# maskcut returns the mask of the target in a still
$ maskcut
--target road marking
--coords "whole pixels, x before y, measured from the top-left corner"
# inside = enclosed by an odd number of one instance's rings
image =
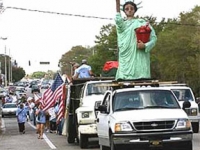
[[[44,139],[51,149],[57,149],[53,144],[48,138],[45,133],[43,133],[43,137]],[[36,129],[36,127],[29,122],[28,123],[32,128]]]
[[[1,129],[2,133],[5,133],[6,129],[5,127],[5,123],[3,118],[1,118]]]

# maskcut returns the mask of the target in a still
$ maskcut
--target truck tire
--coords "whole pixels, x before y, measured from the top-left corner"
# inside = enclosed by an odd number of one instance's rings
[[[68,133],[67,140],[69,144],[71,143],[75,143],[75,136],[76,138],[75,131],[73,121],[73,117],[71,116],[69,116],[68,121],[68,127],[67,131]]]
[[[199,131],[199,122],[193,122],[192,124],[192,128],[194,133],[198,133]]]
[[[4,118],[4,114],[2,114],[2,118]]]
[[[75,143],[75,138],[73,137],[68,136],[68,138],[67,139],[69,144],[74,143]]]
[[[106,146],[100,145],[100,150],[110,150],[108,146],[107,148]]]
[[[80,136],[79,143],[81,149],[87,148],[88,144],[88,139],[87,135],[81,134],[80,132]]]

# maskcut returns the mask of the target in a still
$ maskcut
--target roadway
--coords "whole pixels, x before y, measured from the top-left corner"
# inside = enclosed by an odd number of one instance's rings
[[[44,135],[44,139],[37,139],[37,136],[35,128],[32,124],[31,122],[26,122],[26,133],[22,135],[19,134],[18,129],[18,125],[15,117],[9,117],[5,118],[2,118],[2,127],[1,125],[2,130],[0,134],[0,149],[5,150],[28,150],[26,149],[33,150],[37,149],[46,150],[54,149],[61,150],[81,150],[78,144],[68,144],[66,135],[59,135],[55,133],[45,133]],[[196,134],[194,134],[193,145],[193,150],[199,150],[200,148],[200,133]],[[90,147],[86,149],[91,150],[99,150],[98,142],[96,141],[99,139],[92,139],[90,143]]]

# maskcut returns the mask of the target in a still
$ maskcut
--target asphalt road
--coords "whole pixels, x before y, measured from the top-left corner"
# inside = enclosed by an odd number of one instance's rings
[[[8,117],[2,119],[2,127],[3,131],[0,135],[0,149],[5,150],[28,150],[26,149],[33,150],[37,149],[44,150],[56,149],[61,150],[81,150],[79,146],[76,144],[69,144],[68,145],[66,136],[62,135],[59,135],[55,133],[45,133],[44,139],[37,139],[37,135],[35,131],[35,127],[29,122],[26,122],[26,133],[22,135],[19,134],[18,129],[17,122],[15,117]],[[193,145],[193,150],[199,150],[200,148],[200,133],[196,134],[194,134]],[[92,139],[90,142],[90,146],[87,150],[99,150],[98,142],[96,141],[99,139]]]
[[[44,135],[44,139],[37,139],[37,135],[36,133],[35,126],[33,126],[31,122],[26,122],[26,133],[22,135],[19,134],[17,121],[15,117],[10,117],[2,118],[1,120],[1,111],[0,113],[0,123],[1,121],[0,130],[0,150],[33,150],[37,149],[42,150],[49,150],[53,149],[62,150],[81,150],[78,144],[68,144],[66,135],[59,135],[55,133],[45,133]],[[193,150],[199,150],[200,148],[200,133],[197,133],[193,134]],[[98,141],[98,139],[90,139],[90,146],[87,150],[99,150]],[[1,100],[0,102],[0,107],[1,105]]]

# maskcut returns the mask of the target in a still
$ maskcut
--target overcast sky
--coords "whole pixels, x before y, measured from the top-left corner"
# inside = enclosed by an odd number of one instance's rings
[[[92,16],[108,18],[113,18],[115,15],[115,0],[3,0],[4,7],[10,7],[23,8],[32,10],[36,10],[69,14],[73,14],[72,16],[64,15],[60,15],[49,13],[44,13],[8,8],[0,16],[0,37],[7,37],[7,40],[0,40],[0,54],[5,53],[5,45],[6,47],[6,53],[11,55],[13,59],[17,60],[19,66],[23,67],[28,74],[37,71],[57,70],[58,62],[62,55],[72,48],[74,46],[80,45],[85,46],[94,46],[95,35],[99,35],[100,28],[109,23],[115,24],[113,20],[105,19],[98,19],[83,17],[75,17],[74,15]],[[200,6],[200,0],[143,0],[141,6],[144,7],[138,10],[137,15],[142,16],[151,16],[155,17],[159,20],[163,18],[177,18],[181,12],[188,12],[197,5]],[[50,62],[50,65],[40,65],[41,60]],[[31,62],[31,67],[28,66],[29,59]],[[141,0],[135,0],[135,3],[139,3]],[[121,0],[122,4],[125,0]]]

